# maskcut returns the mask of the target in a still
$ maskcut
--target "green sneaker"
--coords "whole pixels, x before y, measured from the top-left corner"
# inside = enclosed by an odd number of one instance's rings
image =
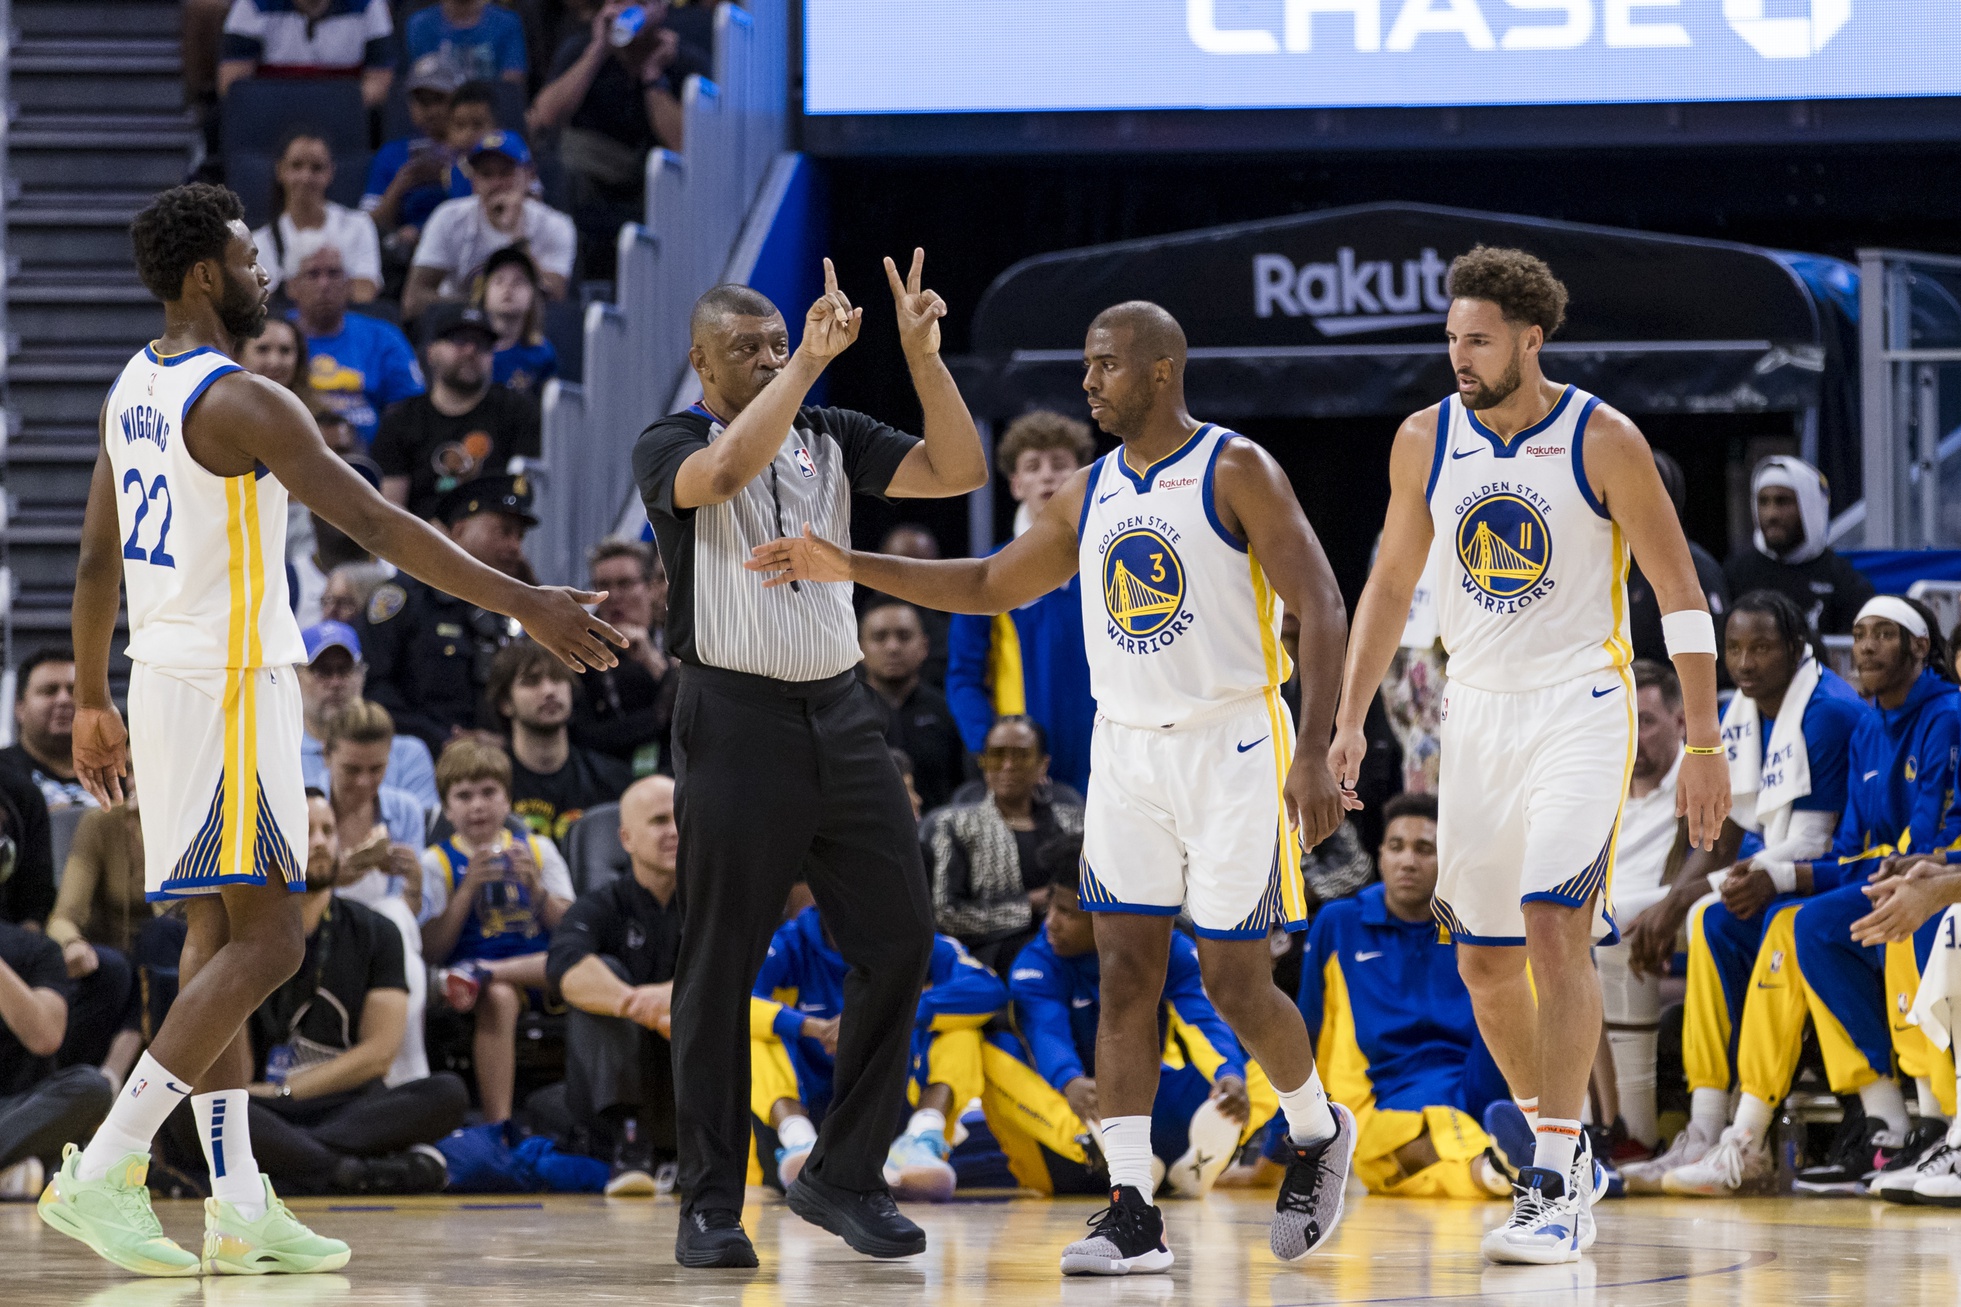
[[[213,1198],[205,1201],[206,1225],[202,1264],[206,1273],[256,1275],[270,1273],[304,1274],[335,1271],[346,1265],[351,1255],[347,1243],[316,1235],[295,1218],[273,1190],[270,1178],[260,1175],[267,1206],[265,1214],[255,1221],[245,1219],[232,1203]]]
[[[87,1245],[101,1257],[133,1273],[159,1277],[197,1275],[201,1260],[164,1235],[152,1208],[146,1182],[148,1154],[130,1152],[113,1165],[102,1179],[87,1182],[79,1177],[80,1148],[71,1143],[65,1147],[61,1166],[45,1188],[38,1202],[39,1215],[48,1226]]]

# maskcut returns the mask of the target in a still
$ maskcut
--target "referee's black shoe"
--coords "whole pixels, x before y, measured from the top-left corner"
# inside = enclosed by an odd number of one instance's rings
[[[887,1189],[862,1192],[848,1190],[824,1182],[806,1172],[799,1175],[786,1192],[786,1204],[801,1218],[843,1238],[854,1251],[875,1258],[898,1258],[924,1253],[928,1244],[924,1230],[901,1214]]]
[[[679,1223],[675,1245],[675,1258],[680,1265],[692,1268],[756,1268],[759,1262],[754,1248],[742,1227],[738,1212],[725,1209],[697,1209],[684,1212]]]

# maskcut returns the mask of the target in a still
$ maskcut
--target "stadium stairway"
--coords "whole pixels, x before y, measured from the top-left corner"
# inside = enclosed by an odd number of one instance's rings
[[[82,518],[96,446],[96,422],[107,388],[131,353],[161,330],[161,312],[134,275],[127,226],[151,193],[184,180],[198,138],[182,100],[179,4],[171,0],[13,0],[6,224],[9,409],[4,474],[9,499],[8,560],[18,586],[12,609],[12,656],[16,661],[41,646],[68,642],[70,604]]]

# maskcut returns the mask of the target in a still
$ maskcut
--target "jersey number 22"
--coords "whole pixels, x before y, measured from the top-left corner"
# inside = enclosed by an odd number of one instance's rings
[[[134,489],[138,495],[131,532],[123,547],[123,556],[127,559],[149,562],[157,566],[175,568],[175,558],[167,552],[166,541],[172,518],[171,498],[165,475],[158,474],[145,493],[142,472],[133,468],[126,471],[123,481],[123,491]],[[138,541],[152,505],[161,497],[162,502],[162,518],[155,542],[147,551]]]

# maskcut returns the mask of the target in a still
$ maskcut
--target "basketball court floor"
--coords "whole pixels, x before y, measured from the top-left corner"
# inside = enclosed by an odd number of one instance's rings
[[[1603,1204],[1602,1239],[1586,1262],[1562,1267],[1492,1267],[1481,1261],[1477,1240],[1505,1205],[1355,1198],[1332,1246],[1298,1266],[1278,1265],[1266,1250],[1267,1196],[1217,1193],[1204,1201],[1166,1204],[1170,1237],[1179,1261],[1171,1276],[1062,1280],[1056,1258],[1101,1204],[1092,1200],[972,1201],[906,1209],[930,1234],[928,1254],[886,1264],[860,1258],[771,1199],[744,1213],[762,1257],[760,1271],[684,1272],[671,1261],[676,1202],[575,1197],[432,1198],[375,1202],[326,1198],[290,1204],[316,1229],[350,1241],[355,1258],[341,1275],[134,1281],[42,1225],[28,1203],[0,1206],[0,1302],[12,1307],[357,1307],[583,1307],[587,1304],[885,1307],[889,1304],[1128,1307],[1164,1304],[1330,1307],[1425,1302],[1602,1307],[1779,1307],[1808,1304],[1961,1307],[1961,1211],[1915,1209],[1854,1199],[1779,1199],[1730,1202],[1648,1199]],[[157,1206],[165,1230],[190,1246],[202,1209],[190,1202],[163,1202]]]

